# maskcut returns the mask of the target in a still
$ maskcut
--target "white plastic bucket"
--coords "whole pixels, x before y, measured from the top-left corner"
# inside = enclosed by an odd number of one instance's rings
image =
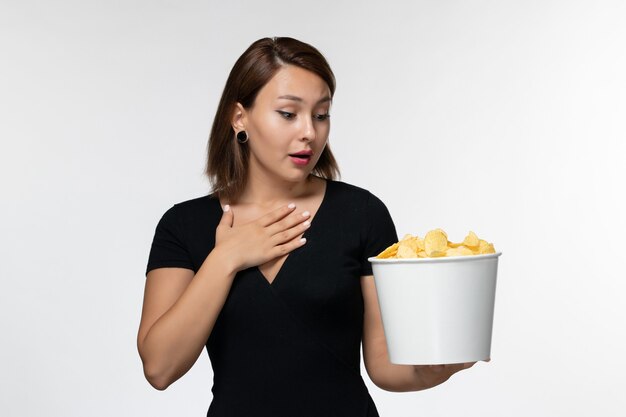
[[[446,364],[478,361],[490,358],[498,258],[501,252],[495,254],[434,258],[398,259],[386,259],[368,258],[372,265],[390,360],[393,364]]]

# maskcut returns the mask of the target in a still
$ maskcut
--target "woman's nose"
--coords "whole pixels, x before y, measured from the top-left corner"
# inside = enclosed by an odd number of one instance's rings
[[[308,119],[303,122],[304,125],[302,131],[302,140],[304,140],[309,142],[315,140],[316,136],[316,132],[313,120],[312,119]]]

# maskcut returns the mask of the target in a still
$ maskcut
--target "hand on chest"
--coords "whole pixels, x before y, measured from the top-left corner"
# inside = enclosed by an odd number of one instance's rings
[[[263,207],[251,204],[232,205],[234,217],[233,227],[256,221],[276,209],[278,207],[268,206]],[[323,195],[317,195],[309,198],[294,201],[296,208],[292,216],[300,216],[304,213],[307,212],[308,221],[312,224],[323,199]],[[258,266],[259,270],[268,282],[271,284],[279,273],[290,254],[286,254],[270,260]],[[306,230],[296,238],[301,238],[305,236]],[[279,221],[289,223],[289,217]]]

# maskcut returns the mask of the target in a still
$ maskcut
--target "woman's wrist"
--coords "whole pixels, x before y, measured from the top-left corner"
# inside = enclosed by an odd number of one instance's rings
[[[216,246],[209,254],[206,258],[205,263],[209,262],[210,263],[224,275],[230,277],[234,277],[241,269],[241,268],[235,259],[220,246]]]
[[[414,372],[419,384],[423,386],[423,389],[431,388],[447,381],[451,376],[460,371],[471,367],[475,362],[470,363],[465,363],[441,365],[414,365]]]

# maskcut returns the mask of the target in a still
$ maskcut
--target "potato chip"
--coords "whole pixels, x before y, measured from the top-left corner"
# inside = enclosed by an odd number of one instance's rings
[[[433,253],[444,252],[444,254],[447,249],[447,242],[448,244],[447,235],[440,229],[436,229],[428,232],[424,239],[425,251],[428,256],[433,256]]]
[[[394,244],[385,249],[384,251],[380,253],[377,257],[382,259],[387,258],[392,258],[396,256],[399,245],[398,243],[394,243]]]
[[[481,254],[495,253],[494,245],[483,240],[480,240],[479,245],[479,250]]]
[[[400,244],[398,248],[396,257],[399,258],[413,258],[417,257],[417,252],[410,247],[410,246],[404,244]]]
[[[468,235],[467,235],[462,243],[464,245],[470,248],[474,248],[479,246],[479,241],[480,241],[476,234],[472,231],[470,231]]]
[[[459,256],[466,256],[495,253],[495,249],[493,244],[481,239],[471,230],[462,242],[456,243],[449,241],[446,232],[441,229],[435,229],[428,232],[423,239],[418,236],[407,234],[398,242],[390,246],[378,255],[377,258],[390,258],[394,259],[419,258],[429,258]]]
[[[420,248],[419,244],[417,239],[413,238],[409,240],[404,243],[408,246],[416,253],[420,250]],[[421,248],[422,250],[423,248],[423,247]]]
[[[473,251],[467,247],[463,245],[459,245],[456,247],[451,248],[446,251],[446,256],[450,257],[451,256],[461,256],[474,255]]]

